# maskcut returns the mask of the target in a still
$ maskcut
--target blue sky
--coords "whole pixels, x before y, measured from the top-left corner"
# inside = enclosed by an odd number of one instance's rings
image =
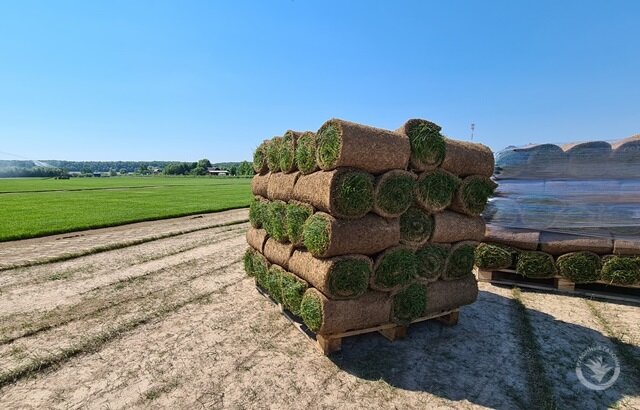
[[[38,159],[103,160],[194,160],[205,157],[217,162],[250,159],[253,148],[263,139],[282,134],[286,129],[315,130],[327,119],[336,117],[394,130],[408,118],[423,117],[439,123],[447,136],[468,140],[470,123],[476,123],[476,139],[498,150],[510,144],[620,138],[640,132],[640,1],[334,1],[107,1],[6,1],[0,3],[0,159],[15,159],[7,153]]]

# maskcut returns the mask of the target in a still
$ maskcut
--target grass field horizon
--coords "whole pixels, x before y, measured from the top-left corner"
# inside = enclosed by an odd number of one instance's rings
[[[22,178],[0,179],[0,242],[38,237],[127,224],[137,222],[170,218],[247,207],[251,197],[250,178],[208,177],[180,177],[151,176],[145,177],[83,178],[64,180],[33,178]]]

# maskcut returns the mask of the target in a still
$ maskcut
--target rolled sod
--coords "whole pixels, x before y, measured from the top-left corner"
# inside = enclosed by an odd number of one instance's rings
[[[269,180],[271,176],[271,173],[267,173],[263,175],[255,175],[252,179],[251,187],[253,195],[265,197],[268,197],[268,188]]]
[[[640,256],[640,240],[629,240],[615,239],[614,242],[613,255],[627,255]]]
[[[437,244],[429,243],[417,249],[415,253],[417,268],[416,272],[418,279],[428,282],[438,280],[445,271],[447,260],[451,246],[447,244]]]
[[[640,284],[640,257],[616,256],[609,256],[604,259],[604,262],[602,268],[601,280],[618,285],[629,285]]]
[[[589,251],[600,255],[609,254],[613,251],[613,240],[609,238],[592,237],[549,232],[542,232],[540,235],[540,250],[555,256],[567,253],[581,251]]]
[[[347,255],[324,259],[315,258],[311,253],[297,250],[289,261],[289,270],[312,285],[330,299],[347,299],[359,297],[366,292],[373,269],[373,263],[371,259],[363,255]]]
[[[263,253],[265,244],[267,242],[268,236],[266,230],[262,229],[250,228],[246,233],[246,240],[249,245],[253,248],[259,252]]]
[[[548,278],[556,275],[557,271],[553,258],[550,254],[538,251],[523,251],[518,254],[516,265],[516,273],[529,278]]]
[[[594,282],[600,279],[602,263],[599,256],[591,252],[582,251],[584,252],[574,252],[562,255],[556,259],[556,264],[560,275],[571,280],[576,283],[589,283]]]
[[[472,274],[475,260],[475,250],[478,245],[478,243],[474,241],[464,241],[452,245],[448,255],[444,271],[442,275],[442,280],[451,280],[460,279]]]
[[[567,175],[577,178],[603,178],[609,176],[610,167],[608,163],[612,152],[612,147],[608,142],[602,141],[594,141],[590,142],[586,142],[570,144],[565,144],[562,148],[567,156],[568,163],[567,170]]]
[[[455,140],[451,139],[446,139],[446,152],[445,157],[441,165],[441,168],[457,176],[462,177],[473,175],[479,175],[487,177],[491,177],[494,172],[495,159],[493,153],[490,148],[482,144]]]
[[[331,119],[324,123],[316,134],[317,148],[317,163],[322,170],[330,170],[340,167],[351,167],[360,169],[373,174],[379,174],[394,169],[406,169],[408,164],[411,152],[410,142],[407,137],[391,131],[354,123],[338,119]]]
[[[473,275],[469,275],[461,279],[448,281],[439,280],[428,284],[426,288],[426,295],[427,305],[424,314],[421,316],[426,316],[459,308],[459,307],[470,304],[476,301],[478,294],[478,288],[476,279]]]
[[[511,228],[506,228],[495,225],[487,225],[485,233],[485,241],[518,248],[524,250],[535,250],[538,248],[540,236],[540,232]]]
[[[366,214],[372,209],[374,192],[373,177],[369,174],[362,171],[346,168],[342,168],[332,171],[321,171],[301,176],[296,183],[293,193],[293,199],[309,204],[321,211],[329,213],[339,218],[349,218],[353,219],[360,218]]]
[[[377,177],[375,181],[373,211],[379,215],[388,218],[393,218],[398,217],[406,211],[414,201],[414,195],[416,184],[416,175],[410,172],[399,170],[392,170]]]
[[[252,266],[254,275],[256,282],[260,287],[264,288],[263,284],[268,273],[268,268],[269,270],[270,265],[267,259],[261,253],[255,252],[253,255]]]
[[[460,185],[460,179],[454,175],[442,169],[436,169],[436,170],[424,172],[419,177],[416,184],[416,201],[426,210],[430,212],[435,212],[442,211],[450,205],[457,190]]]
[[[386,291],[396,290],[410,283],[417,275],[417,264],[415,254],[413,250],[403,245],[389,248],[375,258],[374,269],[370,284],[371,288],[375,290]]]
[[[297,142],[295,157],[298,168],[303,174],[311,174],[319,169],[316,158],[316,136],[314,132],[307,131],[301,135]]]
[[[434,123],[423,119],[411,119],[406,122],[396,132],[408,137],[410,141],[411,152],[410,161],[410,168],[416,171],[420,172],[434,169],[440,165],[445,158],[446,148],[445,137],[440,133],[441,127]]]
[[[260,285],[271,297],[275,302],[280,303],[282,302],[282,290],[281,286],[282,280],[282,276],[286,274],[286,271],[281,267],[277,265],[272,264],[268,269],[265,275],[261,279]]]
[[[364,329],[384,324],[389,323],[391,314],[391,299],[389,295],[383,292],[370,291],[355,299],[339,300],[329,299],[316,289],[310,288],[305,293],[300,308],[300,315],[305,323],[310,329],[318,334],[327,335],[336,334],[352,330]]]
[[[291,272],[283,271],[280,276],[281,302],[284,308],[298,316],[300,315],[300,305],[305,292],[309,287],[308,283]]]
[[[516,249],[502,245],[487,243],[480,243],[475,251],[475,263],[479,268],[486,269],[505,269],[514,266],[517,253]]]
[[[279,265],[287,270],[289,261],[294,251],[294,246],[289,243],[284,244],[277,241],[273,238],[268,238],[264,245],[263,255],[273,264]]]
[[[268,235],[278,241],[283,243],[288,241],[286,230],[286,211],[287,205],[284,201],[276,200],[270,202],[268,205],[265,219],[264,228],[267,231]]]
[[[394,295],[392,301],[392,321],[402,325],[407,325],[424,315],[427,304],[427,294],[426,287],[421,284],[414,283],[407,286],[395,294]]]
[[[256,174],[263,174],[268,171],[268,167],[266,159],[266,148],[269,141],[265,141],[258,146],[254,152],[253,159],[253,168]]]
[[[477,175],[474,175],[464,178],[456,192],[450,208],[454,211],[468,215],[479,215],[485,210],[488,200],[493,194],[498,185],[488,177]]]
[[[301,174],[299,172],[295,172],[287,174],[280,172],[272,173],[268,183],[267,196],[270,200],[281,200],[286,202],[292,199],[294,187],[298,179]]]
[[[295,172],[298,169],[295,156],[296,152],[297,142],[302,133],[297,131],[287,130],[283,136],[281,141],[280,154],[280,170],[285,173]]]
[[[300,246],[303,245],[303,228],[306,221],[314,212],[314,208],[310,205],[297,201],[293,200],[288,203],[286,210],[286,230],[289,241],[296,246]]]
[[[468,240],[476,241],[480,242],[484,239],[485,227],[484,221],[481,217],[465,215],[450,211],[445,211],[433,214],[434,224],[433,232],[431,236],[431,242],[440,243],[450,243]]]
[[[270,140],[265,149],[267,165],[270,172],[274,173],[280,171],[280,160],[282,141],[282,137],[275,137]]]
[[[245,272],[248,276],[253,277],[255,276],[255,270],[253,264],[254,259],[257,252],[254,248],[250,247],[248,247],[243,256],[243,265]]]
[[[401,243],[406,245],[415,247],[423,245],[429,240],[433,231],[433,218],[426,210],[413,206],[400,216],[400,223]]]
[[[269,201],[264,198],[260,196],[254,196],[250,202],[249,217],[250,223],[252,227],[256,228],[260,228],[263,226],[266,216],[267,208]]]
[[[400,239],[400,225],[398,219],[386,219],[373,214],[368,214],[358,220],[351,220],[337,219],[327,213],[317,212],[306,221],[303,229],[304,245],[316,257],[328,257],[353,254],[373,255],[399,243]]]

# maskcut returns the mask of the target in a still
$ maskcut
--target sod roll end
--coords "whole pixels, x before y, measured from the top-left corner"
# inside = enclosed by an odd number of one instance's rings
[[[436,170],[424,172],[419,177],[416,184],[416,201],[426,210],[430,212],[436,212],[441,211],[448,207],[452,202],[455,194],[461,182],[459,178],[452,174],[442,169],[436,169]]]
[[[508,247],[503,245],[486,243],[480,243],[475,251],[475,263],[479,268],[491,270],[511,268],[514,264],[516,259],[517,251],[513,248]]]
[[[433,230],[433,217],[426,211],[418,207],[412,206],[400,216],[401,243],[409,246],[416,247],[422,246],[428,241],[432,234]]]
[[[285,173],[295,172],[298,169],[295,156],[296,154],[296,149],[298,140],[302,133],[297,131],[287,130],[283,136],[281,142],[279,159],[280,163],[280,170]]]
[[[548,253],[537,251],[523,251],[518,254],[516,266],[516,273],[529,278],[549,278],[555,276],[557,272],[553,257]]]
[[[442,279],[447,280],[454,280],[463,278],[472,274],[475,260],[475,251],[478,243],[474,241],[464,241],[455,244],[450,249]]]
[[[415,283],[407,286],[405,288],[394,294],[392,301],[392,320],[396,323],[403,325],[407,325],[425,314],[427,303],[427,295],[426,286]]]
[[[302,134],[297,141],[296,152],[295,156],[298,169],[304,174],[311,174],[319,169],[316,158],[316,136],[314,132],[307,131]]]
[[[434,123],[423,119],[411,119],[406,122],[396,132],[401,134],[407,136],[410,141],[411,154],[410,159],[410,167],[414,170],[420,172],[434,169],[440,165],[445,158],[446,148],[445,140],[444,136],[440,133],[441,127]]]
[[[280,166],[280,157],[281,153],[282,137],[275,137],[270,140],[265,149],[267,166],[270,172],[277,172],[281,171]]]
[[[411,205],[414,201],[414,194],[416,183],[416,177],[413,173],[401,170],[393,170],[383,174],[377,178],[375,182],[373,211],[379,215],[388,218],[400,217]]]
[[[488,177],[477,175],[473,175],[463,179],[457,191],[451,204],[451,209],[464,214],[473,216],[480,215],[484,210],[487,204],[488,200],[493,194],[498,185]]]
[[[558,257],[556,263],[559,274],[568,279],[576,283],[589,283],[594,282],[600,279],[602,263],[599,256],[594,253],[586,251],[581,251],[579,252],[574,252],[562,255]]]
[[[263,174],[268,171],[268,167],[266,159],[266,149],[269,141],[265,141],[257,147],[254,152],[253,159],[253,169],[256,174]]]
[[[374,265],[374,269],[370,285],[372,289],[383,291],[391,291],[396,290],[410,283],[417,276],[417,266],[415,254],[411,248],[400,245],[386,250],[376,257]]]
[[[444,274],[449,253],[451,246],[448,244],[441,244],[429,243],[417,249],[415,253],[417,266],[417,276],[421,281],[428,282],[434,281],[440,278],[442,274]]]
[[[291,272],[283,271],[280,276],[280,281],[281,299],[283,307],[299,317],[300,314],[300,305],[305,292],[309,287],[308,283]]]
[[[295,246],[299,246],[303,245],[303,228],[306,221],[314,212],[314,208],[310,205],[297,201],[293,200],[288,203],[286,210],[286,230],[289,241]]]

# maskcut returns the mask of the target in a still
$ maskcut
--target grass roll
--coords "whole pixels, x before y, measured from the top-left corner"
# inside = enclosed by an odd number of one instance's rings
[[[256,282],[260,287],[264,288],[263,284],[266,279],[270,265],[267,259],[259,252],[255,252],[252,259],[251,264]]]
[[[557,272],[553,257],[548,253],[537,251],[523,251],[518,254],[516,265],[516,273],[529,278],[547,278],[555,276]]]
[[[268,183],[267,192],[267,197],[271,200],[281,200],[286,202],[292,199],[295,185],[298,179],[301,174],[299,172],[295,172],[287,174],[280,172],[272,173]]]
[[[469,240],[481,242],[484,238],[485,226],[484,221],[481,217],[473,216],[469,216],[450,211],[443,211],[433,215],[434,223],[433,232],[430,241],[438,243],[451,243]]]
[[[289,270],[312,285],[330,299],[348,299],[358,297],[365,293],[368,287],[373,268],[373,263],[371,259],[363,255],[347,255],[324,259],[315,258],[311,253],[299,250],[294,252],[289,262]]]
[[[352,220],[337,219],[330,215],[322,212],[317,212],[306,221],[303,229],[304,245],[315,257],[328,257],[353,254],[373,255],[399,243],[400,239],[400,225],[398,219],[386,219],[373,214],[367,214],[362,219]]]
[[[251,183],[251,187],[253,195],[264,197],[268,197],[268,186],[271,175],[271,173],[267,173],[263,175],[255,175],[252,179]]]
[[[485,210],[488,200],[493,194],[498,185],[488,177],[477,175],[474,175],[464,178],[456,192],[451,205],[451,210],[473,216],[479,215]]]
[[[433,218],[428,212],[418,207],[413,206],[400,216],[400,223],[401,243],[404,244],[415,247],[423,245],[429,240],[433,231]]]
[[[413,250],[405,246],[396,246],[386,250],[376,257],[374,265],[374,269],[370,285],[373,290],[387,291],[396,290],[410,283],[417,276],[417,266],[415,254]]]
[[[275,137],[270,140],[265,149],[267,165],[270,172],[274,173],[280,171],[280,154],[282,142],[282,137]]]
[[[316,136],[314,132],[307,131],[301,135],[297,142],[295,157],[298,168],[303,174],[311,174],[319,169],[316,158]]]
[[[269,202],[267,209],[264,226],[265,229],[270,236],[279,242],[287,242],[288,240],[286,229],[286,211],[287,205],[285,202],[278,200]]]
[[[294,252],[294,246],[289,243],[284,244],[277,241],[273,238],[268,238],[265,243],[263,253],[266,258],[272,263],[280,266],[287,270],[288,266],[289,260]]]
[[[603,260],[601,279],[615,285],[631,285],[640,283],[640,257],[618,256],[606,256]]]
[[[485,241],[513,247],[524,250],[537,250],[540,238],[540,232],[511,228],[506,228],[495,225],[487,225],[485,232]]]
[[[267,208],[269,201],[264,198],[260,196],[254,196],[250,202],[249,215],[249,219],[250,223],[253,228],[261,228],[264,224],[266,216]]]
[[[278,265],[272,264],[267,270],[266,274],[261,277],[260,285],[273,300],[277,303],[282,303],[282,290],[281,286],[282,282],[282,277],[287,273],[284,269]]]
[[[393,218],[398,217],[406,211],[414,201],[414,195],[416,184],[416,177],[413,173],[401,170],[392,170],[381,175],[375,180],[373,211],[379,215],[388,218]]]
[[[300,307],[304,294],[309,287],[308,283],[291,272],[283,271],[280,276],[281,302],[284,308],[290,311],[295,315],[300,316]]]
[[[310,205],[294,200],[289,202],[286,209],[286,230],[289,241],[296,246],[301,246],[303,243],[303,228],[306,221],[314,212],[314,208]]]
[[[406,169],[411,153],[409,138],[394,132],[338,119],[331,119],[323,124],[316,135],[317,147],[317,163],[322,170],[332,170],[339,167],[351,167],[360,169],[373,174],[379,174],[394,169]]]
[[[243,265],[245,272],[248,276],[253,277],[255,276],[255,269],[253,263],[255,256],[257,252],[253,247],[249,246],[246,250],[244,255],[243,256]]]
[[[503,245],[487,243],[480,243],[475,251],[475,263],[479,268],[492,270],[497,269],[505,269],[513,266],[515,263],[517,252],[514,248],[508,247]]]
[[[254,152],[253,158],[253,162],[252,166],[256,174],[263,174],[268,171],[268,167],[266,159],[266,148],[268,144],[268,141],[265,141],[259,145]]]
[[[402,325],[406,325],[423,316],[427,305],[427,297],[426,286],[415,283],[409,285],[394,295],[392,301],[392,321]]]
[[[576,283],[589,283],[594,282],[600,279],[602,264],[599,256],[594,253],[586,251],[574,252],[562,255],[556,259],[556,263],[559,274],[566,278],[571,280]]]
[[[388,294],[382,292],[370,291],[355,299],[341,300],[329,299],[316,289],[310,288],[305,293],[300,308],[300,315],[307,326],[313,331],[319,334],[326,335],[336,334],[352,330],[364,329],[384,324],[389,323],[391,312],[391,299]]]
[[[448,281],[440,280],[430,283],[426,287],[426,294],[427,306],[423,316],[435,314],[456,309],[462,306],[470,304],[476,301],[479,292],[477,282],[473,275],[469,275],[461,279]]]
[[[295,156],[296,156],[296,152],[297,142],[302,133],[297,131],[287,130],[282,138],[281,143],[279,159],[280,163],[280,170],[285,173],[295,172],[298,169]]]
[[[373,178],[370,174],[361,171],[348,168],[341,168],[333,171],[322,171],[307,175],[302,175],[296,183],[293,193],[293,199],[309,204],[321,211],[329,213],[339,218],[355,219],[360,218],[372,210],[374,193]]]
[[[540,235],[540,250],[548,253],[552,255],[561,255],[567,253],[581,251],[589,251],[600,255],[612,253],[613,248],[613,240],[610,238],[601,238],[597,237],[573,235],[549,232],[542,232]]]
[[[447,260],[444,272],[442,275],[442,280],[452,280],[459,279],[472,274],[475,260],[475,250],[478,244],[477,242],[471,241],[465,241],[454,244],[451,248]]]
[[[248,244],[256,250],[262,253],[264,249],[265,243],[267,242],[268,236],[266,230],[262,229],[250,228],[246,233],[246,240]]]
[[[416,201],[425,209],[430,212],[435,212],[442,211],[450,205],[456,192],[461,182],[459,178],[452,174],[442,169],[436,169],[436,170],[424,172],[418,178],[416,186]]]
[[[491,177],[494,171],[495,161],[493,153],[490,148],[482,144],[477,143],[446,139],[446,152],[445,157],[441,165],[441,168],[457,176],[462,177],[473,175],[479,175],[487,177]]]
[[[445,270],[447,260],[451,246],[447,244],[439,244],[429,243],[417,249],[415,253],[417,268],[416,272],[419,279],[425,281],[434,281],[440,278]]]
[[[416,171],[420,172],[434,169],[440,165],[445,158],[446,148],[445,137],[440,133],[441,127],[434,123],[423,119],[411,119],[406,122],[396,132],[408,137],[410,141],[411,152],[410,161],[410,168]]]

